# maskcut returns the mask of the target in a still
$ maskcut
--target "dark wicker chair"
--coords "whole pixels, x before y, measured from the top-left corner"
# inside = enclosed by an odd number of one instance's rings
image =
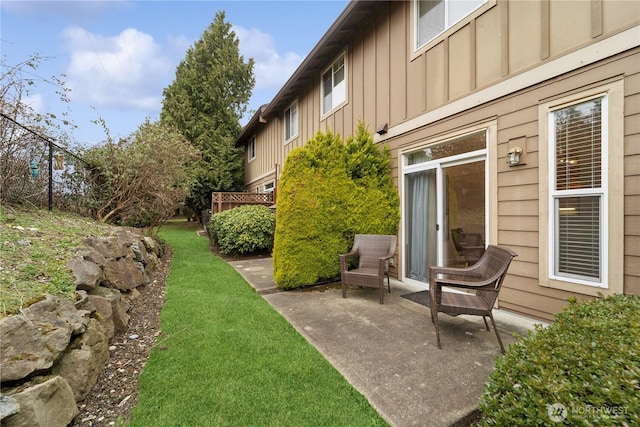
[[[503,354],[505,350],[492,314],[492,310],[512,259],[518,255],[506,247],[490,245],[477,263],[470,267],[464,268],[429,267],[430,301],[431,318],[436,330],[438,348],[441,348],[438,318],[438,311],[451,315],[465,314],[482,316],[487,330],[490,329],[486,317],[490,318]],[[468,290],[474,290],[474,294],[446,292],[441,291],[443,287],[461,288]]]
[[[384,276],[386,275],[390,293],[390,281],[388,273],[389,263],[389,259],[393,257],[396,248],[397,238],[395,235],[382,235],[356,234],[351,252],[339,255],[340,261],[342,288],[342,296],[346,299],[346,291],[347,285],[351,285],[367,287],[379,288],[380,292],[380,304],[384,304]],[[357,268],[349,270],[349,260],[356,257],[359,258]]]

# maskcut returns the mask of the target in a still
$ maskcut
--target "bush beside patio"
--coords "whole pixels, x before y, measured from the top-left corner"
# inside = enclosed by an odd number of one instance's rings
[[[399,197],[390,174],[390,154],[387,148],[380,150],[376,145],[368,129],[360,122],[355,137],[350,137],[345,145],[339,135],[318,132],[305,146],[293,149],[287,158],[279,184],[276,214],[276,228],[274,240],[274,278],[280,288],[289,289],[306,286],[325,280],[332,280],[339,276],[339,254],[347,252],[351,247],[354,235],[358,233],[383,234],[397,234],[399,218]]]
[[[504,358],[500,359],[486,386],[479,408],[483,415],[479,425],[486,426],[573,425],[623,426],[640,425],[640,315],[640,295],[616,295],[598,300],[578,303],[574,300],[558,315],[556,321],[546,328],[539,326],[530,336],[511,346]]]

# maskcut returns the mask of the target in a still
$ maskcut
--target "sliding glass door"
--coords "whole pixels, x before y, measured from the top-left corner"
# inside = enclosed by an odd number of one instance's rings
[[[406,175],[406,211],[405,228],[407,236],[412,236],[407,240],[406,251],[406,277],[421,282],[427,282],[428,266],[434,264],[437,260],[436,244],[437,234],[436,226],[437,222],[436,189],[436,169],[431,169]]]
[[[403,224],[404,236],[404,280],[426,284],[428,280],[428,267],[433,265],[462,267],[472,265],[481,257],[485,249],[487,224],[486,215],[487,208],[486,187],[486,132],[483,131],[414,152],[405,155]]]

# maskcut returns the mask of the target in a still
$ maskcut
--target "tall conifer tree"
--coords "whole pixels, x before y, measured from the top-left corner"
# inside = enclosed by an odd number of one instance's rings
[[[187,50],[186,55],[177,68],[174,82],[164,90],[161,117],[163,123],[175,126],[203,155],[194,166],[194,184],[191,190],[190,204],[197,212],[210,206],[212,191],[237,191],[243,189],[243,151],[233,146],[241,128],[240,120],[245,112],[255,83],[253,72],[254,61],[251,57],[246,62],[239,52],[239,40],[231,29],[231,24],[225,22],[225,13],[221,10],[197,42]]]

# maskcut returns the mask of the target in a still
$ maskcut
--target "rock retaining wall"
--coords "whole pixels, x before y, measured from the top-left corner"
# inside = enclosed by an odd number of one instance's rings
[[[77,403],[85,398],[95,383],[109,356],[109,342],[115,333],[125,331],[129,322],[128,311],[131,299],[140,293],[135,288],[149,283],[148,273],[154,269],[163,254],[163,248],[155,239],[120,229],[114,236],[86,239],[67,265],[75,276],[76,296],[75,303],[50,295],[13,315],[0,320],[0,382],[2,387],[0,397],[0,424],[5,427],[27,426],[32,427],[46,427],[67,426],[78,413]]]

